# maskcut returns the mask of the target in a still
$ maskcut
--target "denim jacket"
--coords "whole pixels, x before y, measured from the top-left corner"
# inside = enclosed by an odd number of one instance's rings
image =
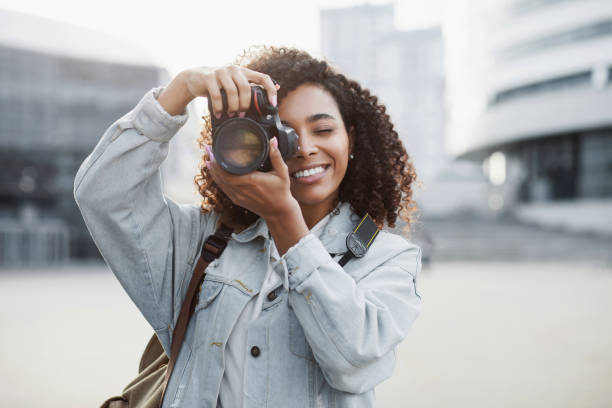
[[[329,255],[347,252],[345,238],[359,219],[347,202],[331,218],[318,238],[311,233],[292,246],[274,268],[284,279],[285,267],[288,272],[288,289],[281,284],[265,300],[258,318],[250,322],[247,331],[243,407],[372,407],[375,401],[374,387],[391,376],[395,363],[395,348],[404,338],[420,312],[421,299],[416,284],[421,265],[421,249],[399,236],[381,231],[364,257],[351,259],[343,268]],[[157,334],[165,350],[169,352],[172,333],[191,275],[205,238],[214,232],[219,218],[217,213],[202,214],[198,205],[180,205],[163,195],[160,167],[168,152],[168,142],[185,122],[188,114],[170,116],[155,99],[163,88],[154,88],[145,95],[135,108],[110,126],[80,167],[75,178],[74,195],[89,231],[109,267]],[[209,265],[199,299],[167,390],[163,407],[216,407],[224,367],[224,346],[242,309],[253,296],[257,295],[270,259],[271,236],[262,218],[241,232],[233,234],[223,255]]]

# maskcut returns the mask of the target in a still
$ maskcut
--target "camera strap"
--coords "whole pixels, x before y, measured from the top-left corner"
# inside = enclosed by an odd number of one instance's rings
[[[343,267],[348,261],[354,257],[359,258],[364,256],[380,230],[379,229],[367,212],[351,233],[347,236],[346,241],[347,248],[348,250],[338,262]]]

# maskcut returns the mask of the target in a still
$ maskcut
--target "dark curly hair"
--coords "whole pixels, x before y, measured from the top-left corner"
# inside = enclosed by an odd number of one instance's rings
[[[356,213],[362,215],[367,212],[381,228],[385,224],[394,229],[398,215],[410,226],[416,205],[412,197],[412,186],[416,178],[415,169],[386,111],[386,107],[378,102],[378,98],[362,87],[358,82],[349,79],[325,61],[316,59],[306,52],[294,48],[258,46],[248,49],[236,59],[235,64],[245,66],[250,69],[267,74],[279,83],[278,99],[279,105],[287,94],[303,84],[308,83],[319,85],[331,94],[337,104],[347,130],[354,129],[354,159],[350,160],[346,173],[339,187],[339,202],[349,202]],[[208,157],[205,152],[199,167],[200,173],[195,176],[194,180],[202,197],[201,212],[206,213],[212,211],[221,212],[233,223],[248,226],[259,217],[255,214],[234,204],[214,182],[205,164]],[[200,148],[212,144],[210,115],[205,115],[203,129],[198,140]]]

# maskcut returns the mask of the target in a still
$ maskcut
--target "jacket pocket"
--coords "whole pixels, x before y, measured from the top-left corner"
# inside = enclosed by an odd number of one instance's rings
[[[205,279],[200,290],[192,318],[193,330],[187,332],[191,334],[191,341],[195,350],[203,345],[208,337],[209,333],[213,328],[215,317],[218,312],[218,308],[216,300],[222,291],[224,284],[221,282]]]
[[[207,308],[214,300],[218,296],[222,289],[223,283],[215,281],[208,280],[204,280],[198,295],[198,301],[197,301],[194,313],[198,312],[200,309]]]
[[[290,351],[296,356],[315,362],[312,350],[307,341],[301,324],[291,308],[289,310],[289,331]]]

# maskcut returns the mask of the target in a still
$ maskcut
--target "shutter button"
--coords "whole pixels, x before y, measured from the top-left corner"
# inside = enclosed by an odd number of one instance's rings
[[[274,291],[270,292],[267,296],[267,300],[269,301],[273,301],[277,298],[276,291]]]
[[[254,345],[251,349],[251,355],[254,357],[258,357],[260,355],[260,351],[259,347],[255,346]]]

